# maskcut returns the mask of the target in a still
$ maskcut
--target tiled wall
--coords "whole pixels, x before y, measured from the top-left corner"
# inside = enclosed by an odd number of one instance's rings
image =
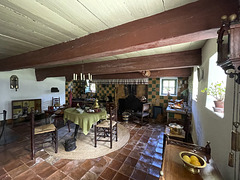
[[[72,98],[79,98],[81,93],[80,93],[82,89],[81,90],[80,83],[76,81],[72,81],[68,82],[66,80],[65,87],[65,98],[66,102],[64,103],[68,104],[69,101],[70,91],[72,91]]]
[[[115,94],[115,85],[113,84],[105,84],[107,85],[101,84],[101,85],[97,85],[96,88],[96,93],[98,94],[96,94],[99,99],[104,99],[104,97],[111,96],[112,96],[114,100]]]
[[[160,78],[149,78],[148,91],[148,102],[151,102],[152,104],[152,106],[160,106],[164,108],[164,110],[167,106],[170,99],[180,99],[181,93],[183,90],[187,88],[187,79],[189,78],[183,78],[179,77],[178,80],[178,96],[160,96]]]
[[[180,78],[182,77],[178,78],[178,96],[161,96],[159,95],[160,91],[160,78],[149,78],[148,91],[148,102],[152,103],[152,106],[160,106],[166,109],[169,99],[180,99],[181,92],[188,87],[188,78]],[[96,86],[96,90],[97,94],[96,94],[99,99],[103,99],[103,97],[110,96],[112,96],[114,101],[115,95],[115,91],[117,86],[113,84],[108,84],[104,85],[102,84]],[[80,90],[81,92],[80,84],[77,82],[70,81],[72,82],[66,82],[66,104],[67,102],[68,104],[70,91],[72,90],[72,94],[73,98],[77,98],[80,97]],[[140,88],[144,89],[144,86]],[[136,89],[139,90],[139,88]]]
[[[160,96],[160,78],[149,78],[148,91],[148,102],[151,102],[153,106],[156,106],[167,107],[168,101],[170,99],[175,99],[178,97],[166,96]]]
[[[81,90],[82,90],[79,82],[71,81],[65,83],[65,95],[66,103],[67,105],[69,101],[70,91],[72,91],[72,97],[75,98],[79,98],[81,94]],[[114,98],[115,96],[115,85],[111,84],[109,85],[98,85],[96,86],[96,90],[97,94],[96,94],[99,99],[102,99],[102,97],[111,96]]]
[[[65,100],[66,102],[64,103],[68,104],[69,100],[70,91],[73,89],[73,84],[71,80],[71,82],[67,82],[66,80],[65,85]]]

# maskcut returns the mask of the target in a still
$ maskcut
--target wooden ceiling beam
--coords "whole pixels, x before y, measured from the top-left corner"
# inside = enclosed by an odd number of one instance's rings
[[[0,60],[0,71],[7,71],[17,69],[37,67],[42,67],[48,65],[62,64],[72,62],[78,62],[87,59],[108,56],[140,50],[188,42],[213,38],[217,36],[217,30],[221,23],[220,18],[222,15],[236,13],[238,9],[238,0],[230,0],[226,2],[226,0],[201,0],[162,13],[128,23],[102,31],[85,36],[75,40],[34,51]]]
[[[163,70],[151,71],[151,74],[149,78],[167,77],[188,77],[190,76],[192,72],[192,68],[181,68],[179,69],[173,69]],[[133,73],[115,74],[98,75],[94,75],[93,78],[96,79],[131,79],[140,78],[144,78],[144,76],[140,73],[135,72]]]
[[[119,74],[133,72],[140,72],[146,70],[150,70],[152,71],[166,69],[172,69],[192,67],[194,66],[201,65],[201,50],[195,50],[173,53],[163,54],[147,56],[137,57],[108,61],[89,63],[82,65],[60,66],[60,67],[36,69],[36,76],[38,81],[43,80],[48,77],[56,77],[65,76],[68,80],[72,79],[73,73],[80,73],[84,71],[86,73],[90,73],[94,75],[107,74]]]

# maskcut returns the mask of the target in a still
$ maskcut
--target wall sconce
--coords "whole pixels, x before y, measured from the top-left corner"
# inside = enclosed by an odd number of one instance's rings
[[[17,76],[16,75],[12,75],[10,78],[10,89],[15,89],[17,91],[18,88],[19,90],[19,80]]]

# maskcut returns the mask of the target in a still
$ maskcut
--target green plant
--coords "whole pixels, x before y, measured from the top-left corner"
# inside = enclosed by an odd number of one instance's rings
[[[207,95],[210,95],[216,99],[216,100],[223,101],[225,97],[225,92],[226,88],[223,84],[223,82],[217,82],[215,83],[211,83],[210,87],[209,88],[205,88],[202,90],[200,91],[203,93],[207,92]]]

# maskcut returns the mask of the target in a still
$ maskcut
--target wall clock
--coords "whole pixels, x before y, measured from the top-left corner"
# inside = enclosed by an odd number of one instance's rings
[[[226,15],[225,15],[221,17],[222,21],[222,25],[220,29],[218,31],[218,37],[217,41],[218,45],[218,56],[217,65],[221,66],[225,71],[228,69],[233,68],[232,64],[229,58],[230,54],[230,23]]]

